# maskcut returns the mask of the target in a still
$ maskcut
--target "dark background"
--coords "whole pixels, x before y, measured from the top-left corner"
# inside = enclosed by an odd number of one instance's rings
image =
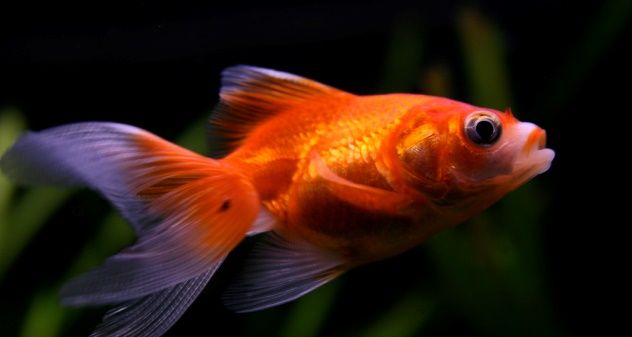
[[[612,196],[604,189],[618,183],[616,170],[609,170],[617,161],[602,151],[618,147],[623,134],[615,126],[630,112],[621,101],[629,96],[630,28],[628,1],[561,2],[537,1],[471,1],[415,2],[394,1],[322,2],[315,4],[226,2],[219,5],[177,5],[138,1],[119,5],[108,2],[0,4],[0,107],[20,110],[32,130],[83,120],[108,120],[136,125],[172,140],[210,111],[217,100],[220,70],[234,64],[250,64],[296,73],[360,95],[392,91],[422,92],[425,88],[424,69],[449,69],[450,97],[479,105],[470,88],[458,21],[463,9],[480,14],[496,26],[502,38],[512,107],[519,118],[531,121],[547,129],[549,145],[558,153],[550,171],[536,179],[546,202],[538,227],[542,287],[545,291],[549,335],[578,335],[607,328],[596,319],[607,305],[601,303],[604,287],[593,282],[614,277],[607,261],[597,257],[617,224],[622,225],[611,210]],[[0,335],[19,335],[32,295],[66,280],[64,271],[95,231],[89,224],[109,212],[109,206],[91,193],[80,192],[55,213],[0,280]],[[442,281],[435,277],[431,254],[421,249],[350,273],[342,281],[335,303],[321,329],[323,335],[353,335],[388,310],[393,299],[420,282],[430,286],[423,291],[430,292]],[[262,335],[278,335],[273,323],[291,314],[287,306],[248,318],[225,311],[218,298],[232,268],[230,264],[168,335],[249,335],[259,323]],[[481,336],[492,335],[456,304],[439,299],[428,323],[416,333],[421,336]],[[413,80],[389,81],[394,34],[405,34],[408,28],[422,40]],[[76,318],[62,327],[63,336],[86,335],[99,320],[102,309],[72,310]]]

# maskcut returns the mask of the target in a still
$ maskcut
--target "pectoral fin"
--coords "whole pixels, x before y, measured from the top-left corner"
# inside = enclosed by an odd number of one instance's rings
[[[310,169],[315,170],[319,177],[322,178],[327,188],[338,198],[356,207],[373,211],[389,213],[395,213],[400,211],[407,206],[412,203],[411,199],[398,193],[370,186],[355,183],[339,176],[333,172],[316,152],[312,152],[311,156]]]

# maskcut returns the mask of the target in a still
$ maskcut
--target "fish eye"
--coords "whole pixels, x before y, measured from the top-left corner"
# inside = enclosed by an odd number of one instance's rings
[[[475,144],[485,147],[493,145],[500,137],[502,130],[502,126],[500,120],[495,114],[488,112],[482,112],[478,111],[468,116],[465,122],[465,133],[469,140]]]

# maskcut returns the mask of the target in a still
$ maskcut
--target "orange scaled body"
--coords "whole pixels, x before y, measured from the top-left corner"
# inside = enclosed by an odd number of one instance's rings
[[[352,264],[383,258],[407,249],[419,243],[441,228],[452,224],[454,220],[440,216],[424,194],[407,188],[397,189],[397,183],[402,181],[402,173],[388,167],[396,158],[393,135],[402,132],[411,108],[416,107],[414,118],[420,118],[425,105],[430,109],[472,109],[473,107],[436,97],[399,94],[362,97],[335,91],[329,94],[307,99],[296,106],[291,106],[254,128],[237,149],[225,159],[243,172],[248,172],[264,205],[279,221],[280,230],[289,235],[295,235],[325,248],[339,251]],[[429,113],[426,124],[431,125],[436,122]]]
[[[349,266],[384,258],[404,251],[420,243],[441,229],[458,224],[486,207],[501,196],[525,181],[508,181],[483,192],[477,188],[481,180],[461,180],[460,172],[450,172],[458,165],[457,171],[477,170],[493,161],[502,166],[502,160],[487,158],[482,162],[476,155],[487,150],[472,147],[457,148],[468,142],[462,132],[463,119],[470,113],[483,110],[495,114],[507,128],[519,123],[511,114],[481,108],[439,97],[405,94],[356,96],[305,79],[281,76],[277,78],[271,76],[265,79],[268,85],[249,89],[236,95],[226,94],[223,99],[265,109],[267,104],[281,108],[248,131],[224,160],[247,174],[257,190],[262,202],[278,221],[277,230],[287,236],[297,236],[320,247],[338,252]],[[412,155],[428,156],[419,169],[428,171],[414,173],[414,167],[406,167],[407,150],[414,146],[427,148]],[[535,127],[529,136],[544,137],[544,131]],[[230,124],[222,124],[221,116],[214,122],[221,128],[232,129]],[[292,95],[311,91],[309,95],[297,98]],[[539,150],[525,144],[526,151]]]

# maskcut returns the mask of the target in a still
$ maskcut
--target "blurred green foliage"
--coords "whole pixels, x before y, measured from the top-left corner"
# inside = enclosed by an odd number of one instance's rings
[[[435,286],[421,285],[383,310],[381,316],[356,331],[348,332],[344,336],[375,337],[401,337],[423,335],[428,324],[441,321],[444,315],[455,313],[473,323],[483,336],[555,336],[563,333],[553,319],[548,291],[544,282],[541,249],[541,216],[547,201],[545,192],[536,180],[507,196],[490,211],[474,219],[467,225],[441,233],[419,249],[427,252],[437,279]],[[511,88],[502,32],[480,12],[472,8],[463,8],[456,21],[470,101],[474,104],[502,108],[512,105]],[[21,336],[55,337],[81,317],[81,311],[64,308],[57,303],[56,292],[59,285],[70,276],[94,266],[132,240],[132,232],[120,217],[113,212],[103,219],[91,241],[87,242],[58,284],[48,285],[33,294],[22,321]],[[48,219],[65,203],[73,191],[35,187],[16,194],[16,187],[0,174],[0,281],[10,266],[28,246],[34,235],[46,225]],[[405,16],[393,27],[391,43],[386,54],[383,80],[379,85],[380,91],[407,91],[419,85],[428,93],[450,96],[453,84],[452,71],[444,64],[434,64],[422,70],[424,32],[418,18]],[[560,105],[604,48],[614,40],[631,13],[632,2],[612,0],[605,3],[576,49],[576,58],[560,71],[559,77],[543,95],[543,105]],[[322,327],[330,320],[337,319],[330,316],[341,293],[342,278],[292,303],[283,319],[266,319],[273,314],[261,313],[256,319],[268,322],[255,329],[245,329],[252,336],[261,335],[317,337],[324,334]],[[23,116],[15,109],[0,110],[0,153],[4,152],[26,128]],[[206,152],[204,135],[206,121],[203,117],[182,134],[178,143],[199,152]],[[437,308],[452,308],[443,314]]]
[[[600,57],[609,46],[614,43],[629,21],[632,14],[632,1],[625,0],[604,1],[601,10],[595,14],[594,20],[586,25],[586,30],[582,32],[575,47],[569,51],[567,59],[549,85],[546,91],[541,95],[539,105],[543,110],[550,111],[558,109],[567,102],[578,87],[578,85],[588,74],[599,60]]]

